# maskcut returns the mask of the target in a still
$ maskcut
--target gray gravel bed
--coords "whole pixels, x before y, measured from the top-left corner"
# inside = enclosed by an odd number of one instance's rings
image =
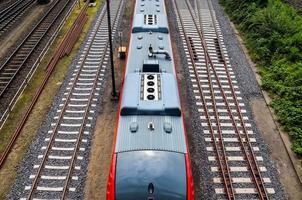
[[[254,132],[256,140],[262,156],[264,160],[264,165],[268,169],[267,173],[273,184],[276,193],[274,196],[275,199],[285,199],[285,194],[284,189],[279,179],[276,164],[271,160],[268,145],[264,141],[258,128],[253,115],[250,105],[251,100],[259,98],[263,99],[262,93],[252,69],[247,60],[234,31],[231,26],[228,17],[219,3],[218,4],[219,0],[212,0],[213,6],[216,13],[216,16],[221,28],[222,34],[224,38],[224,42],[226,46],[232,67],[234,70],[243,101],[244,101],[248,116]]]
[[[59,27],[60,24],[75,1],[71,0],[64,10],[59,16],[55,22],[50,28],[49,30],[38,45],[37,46],[37,47],[33,52],[28,60],[20,70],[12,81],[3,95],[0,99],[0,117],[2,117],[7,109],[8,106],[11,102],[13,98],[19,90],[20,86],[26,78],[32,69],[35,62],[38,61],[39,57],[43,54],[42,50],[44,49],[51,38],[56,32]],[[0,63],[3,64],[8,58],[22,42],[25,38],[25,37],[34,27],[38,22],[41,18],[38,18],[28,27],[23,35],[9,48],[4,57],[0,59]],[[51,4],[50,4],[46,6],[47,10],[50,8]],[[39,66],[34,66],[35,68]]]
[[[274,187],[276,194],[272,196],[276,199],[285,199],[284,191],[278,177],[278,174],[275,163],[270,159],[270,155],[268,147],[264,142],[262,138],[259,130],[256,125],[249,103],[253,98],[263,98],[261,92],[251,68],[238,42],[235,34],[230,25],[226,15],[216,0],[213,1],[213,4],[217,18],[221,26],[221,30],[224,37],[224,41],[229,55],[231,65],[236,76],[237,83],[247,111],[247,115],[252,126],[257,143],[257,145],[260,149],[260,153],[264,160],[263,165],[269,170],[263,174],[271,179],[272,183],[266,186]],[[214,189],[211,185],[212,179],[214,175],[210,170],[211,165],[207,158],[209,155],[205,148],[207,144],[204,140],[204,136],[200,134],[202,132],[201,121],[199,118],[200,115],[197,110],[193,93],[189,92],[187,106],[189,109],[190,115],[190,122],[187,123],[191,125],[189,136],[189,141],[192,165],[197,199],[215,199],[219,197],[214,194]],[[170,22],[172,41],[176,41],[182,62],[183,69],[183,73],[185,80],[185,84],[188,91],[192,91],[192,90],[185,53],[183,49],[182,40],[180,36],[173,7],[171,3],[166,3]],[[253,195],[250,196],[246,195],[250,198],[254,198]],[[259,153],[256,154],[258,157]]]
[[[210,166],[210,162],[208,161],[206,147],[206,143],[203,136],[199,133],[204,129],[201,125],[199,117],[200,115],[195,105],[195,98],[191,92],[188,92],[187,101],[184,102],[189,111],[190,115],[190,121],[186,120],[186,124],[189,124],[188,130],[191,130],[188,133],[190,157],[191,157],[192,171],[194,180],[195,192],[196,199],[205,199],[205,197],[213,197],[214,191],[210,184],[209,180],[212,180],[213,177],[208,166]],[[177,18],[173,10],[173,6],[171,2],[166,2],[167,10],[169,19],[170,31],[172,41],[176,41],[177,49],[178,49],[182,67],[182,71],[184,78],[184,83],[187,91],[192,91],[193,89],[190,80],[189,72],[184,49],[183,50],[182,40],[179,34],[180,30],[178,28],[176,18]]]
[[[302,9],[302,4],[301,0],[285,0],[285,2],[286,2],[295,8],[300,12],[300,16],[302,13],[301,14]]]
[[[48,129],[49,131],[54,118],[57,114],[58,109],[65,92],[77,64],[88,40],[90,34],[92,30],[96,23],[96,19],[95,19],[87,36],[85,40],[82,44],[77,55],[70,66],[65,79],[61,86],[59,91],[53,101],[53,104],[49,112],[46,116],[41,127],[38,132],[23,160],[17,169],[18,174],[17,175],[16,181],[12,187],[10,192],[7,196],[7,199],[17,199],[21,198],[24,191],[24,186],[31,185],[32,181],[28,177],[32,174],[34,174],[33,165],[37,163],[37,157],[40,153],[42,144],[45,144],[44,140],[49,136]],[[79,166],[82,168],[79,170],[74,170],[75,173],[72,175],[78,175],[80,179],[75,182],[71,180],[71,187],[77,187],[77,192],[70,192],[68,197],[72,199],[84,199],[84,188],[87,170],[89,159],[89,154],[91,146],[94,129],[97,117],[102,110],[102,95],[100,95],[96,98],[98,98],[96,107],[93,116],[91,115],[93,118],[90,122],[92,128],[85,128],[85,132],[89,130],[91,134],[83,136],[83,139],[87,139],[87,143],[82,143],[81,147],[85,148],[85,151],[78,154],[79,156],[83,156],[83,160],[80,161],[76,160],[75,166]],[[100,89],[99,93],[102,94],[106,88],[107,78],[105,78],[101,86],[97,86],[101,88]],[[109,77],[110,69],[109,65],[106,70],[105,77]],[[99,15],[101,11],[99,8],[98,15]],[[113,45],[116,47],[116,44]]]

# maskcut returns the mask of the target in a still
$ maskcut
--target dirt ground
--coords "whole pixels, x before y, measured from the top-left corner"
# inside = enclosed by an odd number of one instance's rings
[[[34,21],[44,12],[45,8],[45,6],[41,5],[37,6],[35,6],[23,20],[16,28],[7,34],[6,35],[0,43],[0,58],[2,58],[6,55],[9,48],[13,46],[15,43],[17,41],[23,36],[25,32],[27,32],[33,22]]]
[[[290,200],[302,200],[302,186],[300,181],[294,170],[294,167],[291,161],[283,143],[278,132],[278,129],[271,115],[266,103],[263,99],[256,99],[250,102],[253,111],[257,125],[260,130],[265,141],[268,144],[271,151],[271,156],[277,165],[278,170],[281,181]]]
[[[89,200],[100,199],[106,199],[107,179],[108,177],[113,147],[113,140],[115,132],[116,121],[117,117],[118,105],[118,101],[114,101],[111,97],[112,87],[111,80],[107,80],[107,89],[104,94],[101,113],[98,117],[96,124],[96,127],[93,140],[93,144],[91,150],[90,160],[88,168],[85,191],[85,199]],[[120,88],[123,74],[120,66],[124,66],[124,62],[115,61],[116,82],[117,88]]]
[[[108,89],[104,95],[104,100],[101,113],[97,120],[97,124],[93,141],[85,188],[85,199],[89,200],[98,199],[102,200],[106,198],[107,179],[111,160],[112,148],[118,105],[116,102],[110,100],[111,90],[111,82],[108,80]],[[277,164],[281,182],[284,186],[290,200],[302,200],[302,186],[298,176],[295,172],[293,164],[290,159],[290,155],[294,156],[291,152],[287,153],[286,146],[290,146],[289,140],[285,141],[285,145],[282,140],[277,125],[265,100],[263,99],[254,99],[250,104],[254,114],[255,119],[265,141],[269,145],[271,152],[271,157]],[[188,110],[186,90],[184,84],[179,57],[175,56],[175,61],[176,67],[183,105],[185,121],[186,121],[187,132],[190,133],[190,114]],[[117,84],[119,86],[122,79],[122,66],[124,66],[123,62],[116,62]],[[173,43],[173,50],[175,55],[178,54],[177,47]],[[297,166],[301,166],[301,161],[297,159],[293,162]],[[282,135],[284,140],[288,136],[286,135]],[[254,69],[255,75],[257,71]],[[128,9],[130,5],[127,5]]]
[[[113,141],[115,126],[117,110],[118,110],[117,102],[110,100],[111,96],[111,88],[106,91],[106,93],[104,97],[105,101],[103,103],[103,110],[100,116],[98,117],[96,127],[91,154],[90,161],[88,169],[88,174],[86,182],[85,195],[85,199],[89,200],[98,199],[106,199],[106,195],[107,179],[109,172],[110,164],[112,153],[113,145]]]
[[[258,127],[261,132],[262,136],[266,143],[269,147],[271,154],[272,159],[274,160],[277,165],[278,170],[281,183],[282,183],[287,194],[290,200],[302,200],[302,185],[301,181],[302,173],[302,159],[298,157],[292,152],[291,147],[291,143],[288,134],[282,132],[280,127],[272,110],[269,106],[271,100],[266,92],[262,91],[264,98],[259,99],[255,99],[250,102],[251,107]],[[243,41],[239,34],[236,30],[235,26],[230,22],[237,35],[237,37],[241,44],[241,47],[245,53],[246,57],[250,64],[255,75],[257,81],[260,86],[261,84],[261,78],[257,71],[256,65],[252,61],[248,54],[248,50],[244,47]]]
[[[64,79],[70,65],[75,56],[76,56],[81,44],[85,38],[91,23],[94,18],[97,8],[89,8],[88,13],[90,17],[83,29],[83,30],[79,39],[75,45],[70,55],[61,59],[57,65],[56,68],[48,82],[36,105],[20,135],[4,166],[0,171],[0,200],[4,199],[9,191],[12,184],[14,183],[17,176],[17,170],[20,163],[26,155],[28,149],[42,124],[45,117],[52,105],[53,99],[56,95]],[[2,145],[4,145],[4,137],[6,142],[10,139],[9,138],[15,129],[19,121],[26,111],[27,108],[31,101],[33,95],[34,95],[41,83],[45,74],[45,70],[44,70],[52,56],[62,40],[65,34],[69,29],[80,11],[80,9],[75,8],[67,19],[63,27],[60,31],[57,37],[49,49],[46,55],[42,60],[29,84],[16,104],[16,105],[1,131],[1,136],[0,140]]]
[[[101,200],[106,200],[107,181],[110,165],[113,147],[113,142],[115,131],[117,115],[118,107],[118,101],[113,101],[111,97],[112,86],[110,78],[108,78],[107,83],[106,91],[104,93],[103,101],[100,115],[98,117],[91,150],[90,161],[88,167],[88,171],[86,180],[85,191],[85,200],[92,200],[96,199]],[[123,78],[124,73],[125,61],[115,58],[115,67],[116,87],[119,92]],[[128,31],[130,31],[130,22],[129,13],[133,13],[132,12],[134,1],[127,1],[123,18],[123,23],[129,27],[123,29],[123,33],[124,37],[128,39]],[[117,50],[114,54],[114,56],[117,56]],[[107,77],[111,77],[109,73]]]

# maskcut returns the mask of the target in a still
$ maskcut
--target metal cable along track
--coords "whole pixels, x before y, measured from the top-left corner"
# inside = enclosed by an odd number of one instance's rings
[[[206,149],[209,155],[208,159],[211,164],[211,168],[215,193],[220,199],[223,196],[228,199],[240,199],[251,198],[268,199],[270,194],[274,194],[275,190],[270,186],[271,182],[270,178],[262,177],[267,169],[263,165],[263,160],[252,131],[251,125],[247,116],[244,104],[238,88],[236,79],[233,72],[223,40],[220,29],[210,2],[206,0],[197,1],[197,8],[195,12],[187,0],[173,0],[175,10],[177,17],[178,26],[181,31],[181,35],[185,49],[194,94],[200,117],[203,129],[203,134],[208,145]]]
[[[60,104],[55,117],[46,138],[37,162],[33,169],[34,173],[29,178],[33,180],[31,185],[25,186],[24,192],[27,197],[22,199],[48,198],[46,199],[64,199],[68,197],[68,194],[76,192],[78,187],[82,187],[79,183],[79,174],[86,150],[84,147],[87,142],[87,137],[91,132],[94,112],[96,111],[96,104],[100,96],[100,88],[103,84],[105,72],[108,64],[109,53],[108,30],[106,14],[104,6],[90,35],[87,43],[78,61],[73,73]],[[113,28],[113,35],[116,31],[116,29],[124,1],[122,0],[111,1]]]
[[[0,12],[0,37],[9,27],[10,29],[11,24],[17,19],[21,17],[23,13],[24,13],[36,3],[36,0],[20,0],[11,4],[6,8],[1,11]]]

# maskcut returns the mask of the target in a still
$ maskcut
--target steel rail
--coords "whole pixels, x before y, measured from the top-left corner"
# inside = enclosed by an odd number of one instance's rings
[[[216,154],[218,161],[220,170],[223,180],[225,188],[226,192],[227,190],[228,199],[235,199],[234,196],[234,189],[232,185],[229,165],[228,164],[226,153],[223,141],[221,128],[219,122],[219,117],[215,103],[216,102],[212,102],[213,108],[213,110],[215,114],[216,123],[218,128],[217,132],[219,136],[218,144],[217,145],[217,140],[215,134],[210,116],[207,106],[207,103],[205,99],[204,94],[202,87],[200,83],[201,82],[199,77],[192,50],[190,47],[191,46],[189,41],[188,40],[187,34],[185,30],[183,20],[182,22],[180,11],[177,4],[175,0],[173,0],[174,4],[179,17],[180,22],[182,27],[182,29],[188,48],[190,57],[194,71],[195,77],[197,79],[197,83],[198,89],[200,93],[203,107],[205,112],[205,114],[210,131],[211,138],[213,142],[214,146],[214,151]],[[211,91],[212,97],[213,99],[214,92]],[[206,64],[208,61],[206,57],[206,59]]]
[[[255,154],[248,135],[247,129],[245,125],[240,106],[235,91],[227,65],[225,57],[223,51],[218,31],[215,22],[216,21],[214,15],[212,5],[208,0],[206,0],[208,4],[210,12],[214,27],[215,33],[218,39],[219,48],[221,53],[223,63],[228,79],[228,83],[230,86],[234,102],[235,102],[236,107],[239,117],[241,126],[242,126],[247,146],[250,152],[250,155],[246,155],[246,157],[249,163],[249,167],[252,172],[253,178],[257,189],[261,199],[269,199],[268,196],[264,183],[263,179],[261,175],[260,169],[257,162]]]
[[[54,41],[55,37],[57,36],[59,32],[62,28],[64,22],[70,14],[76,3],[74,0],[73,0],[65,15],[63,16],[63,20],[60,20],[58,27],[55,28],[55,32],[51,35],[49,40],[46,42],[45,46],[41,47],[41,52],[36,52],[39,54],[37,59],[35,59],[33,65],[29,66],[25,66],[29,68],[25,78],[22,81],[22,82],[12,96],[13,97],[8,97],[9,101],[2,105],[6,107],[7,108],[0,112],[0,131],[2,129],[12,110],[16,105],[17,101],[22,93],[23,93],[29,82],[32,78],[34,74],[37,69],[37,66],[40,62],[47,52],[47,50],[51,45]],[[0,101],[4,100],[4,101],[8,100],[3,98],[2,100],[0,97]]]
[[[59,117],[52,132],[52,134],[49,140],[49,142],[44,153],[44,155],[42,160],[40,164],[34,179],[29,195],[27,199],[30,200],[33,196],[43,169],[44,169],[44,165],[46,164],[47,158],[52,146],[52,144],[57,136],[59,125],[61,122],[65,113],[65,111],[69,102],[70,97],[71,99],[73,89],[75,86],[78,79],[80,75],[81,69],[79,69],[73,81],[72,86],[67,96],[62,109],[60,113]],[[93,42],[92,43],[93,40],[92,39],[90,45],[89,43],[89,48],[86,54],[87,55],[91,47]],[[86,56],[85,55],[85,59],[83,59],[81,63],[81,67],[83,67],[84,61],[86,60]],[[100,20],[100,23],[98,24],[98,28],[101,24],[101,22],[102,20]],[[95,38],[97,31],[96,31],[94,35],[94,39]],[[105,12],[104,15],[103,14],[102,19],[105,15]]]
[[[208,56],[204,56],[207,73],[208,84],[210,89],[212,106],[213,107],[213,111],[215,114],[215,118],[217,126],[217,131],[219,135],[219,140],[222,150],[223,148],[224,154],[226,154],[225,149],[220,122],[219,114],[217,108],[216,100],[213,86],[212,81],[211,72],[209,67],[211,60]],[[223,181],[225,185],[226,193],[228,199],[233,200],[235,199],[235,192],[232,180],[231,171],[230,173],[229,166],[227,156],[223,157],[225,164],[225,168],[222,169],[222,173],[224,173],[227,179],[223,178]],[[192,13],[193,8],[190,5],[187,0],[185,1],[192,18],[194,18],[193,15],[193,11]],[[197,10],[198,10],[198,3],[196,0],[196,4]],[[202,31],[202,26],[200,23],[199,25]],[[198,26],[195,25],[197,30],[198,30]],[[197,15],[200,16],[198,11],[197,12]],[[208,51],[204,48],[204,52]]]
[[[0,17],[2,17],[2,15],[6,14],[8,12],[12,10],[10,9],[12,9],[22,2],[24,0],[19,0],[15,1],[15,2],[11,4],[7,7],[0,11]]]
[[[0,98],[1,98],[15,78],[18,73],[27,61],[38,45],[39,44],[58,17],[63,11],[64,9],[70,1],[71,0],[67,0],[65,4],[61,6],[59,12],[57,12],[55,16],[51,21],[52,22],[46,22],[47,18],[56,7],[62,1],[58,0],[57,0],[47,12],[43,17],[31,31],[21,43],[9,57],[2,65],[0,68],[0,73],[6,69],[4,68],[10,68],[11,61],[13,65],[18,67],[12,67],[16,70],[9,80],[1,90],[0,93]],[[28,51],[24,53],[21,48],[26,48],[26,42],[32,41],[32,40],[36,38],[35,35],[36,31],[41,27],[45,26],[46,25],[42,23],[46,23],[47,28],[43,29],[43,33],[39,35],[39,36],[38,40],[34,40],[34,44]],[[18,55],[25,55],[23,54],[27,55],[23,58],[22,57],[21,63],[15,63],[13,62],[17,60],[14,60],[14,58],[18,60],[17,61],[21,58],[18,59]]]
[[[208,85],[210,89],[212,106],[213,106],[213,111],[215,114],[215,118],[219,136],[220,134],[220,140],[221,146],[225,151],[225,147],[223,139],[222,132],[220,124],[219,114],[217,108],[216,100],[214,90],[212,83],[211,73],[209,65],[210,67],[211,63],[211,59],[210,57],[205,55],[205,61],[207,73]],[[230,199],[234,200],[235,198],[235,192],[232,181],[232,178],[229,171],[227,174],[228,176],[226,180],[224,180],[224,182],[226,185],[226,194],[228,199]],[[193,20],[193,23],[194,21],[194,19],[192,11],[193,9],[190,5],[187,0],[185,0],[186,4]],[[229,170],[228,160],[227,157],[224,157],[226,164],[227,162],[226,166]],[[199,5],[196,0],[197,9],[196,7],[197,11],[199,9],[198,6]],[[203,48],[204,50],[204,52],[208,52],[207,48]],[[198,26],[197,26],[194,22],[195,26],[198,31]],[[199,26],[200,24],[201,31],[202,29],[202,25],[200,22]],[[198,12],[198,16],[200,16]]]
[[[69,30],[67,34],[65,35],[63,40],[56,52],[49,62],[47,68],[46,74],[44,78],[31,103],[25,114],[22,118],[22,119],[18,125],[11,138],[10,142],[6,145],[5,149],[0,158],[0,169],[2,168],[5,163],[5,161],[19,136],[33,109],[36,104],[46,85],[56,65],[60,58],[62,58],[65,54],[65,50],[67,47],[67,45],[73,36],[73,31],[81,17],[82,16],[78,16],[71,28]],[[87,7],[86,7],[80,12],[82,13],[86,11]]]
[[[211,99],[213,110],[215,117],[217,127],[217,131],[219,135],[219,140],[221,147],[225,153],[226,155],[225,149],[226,149],[224,144],[221,127],[220,122],[219,114],[218,111],[216,101],[214,90],[212,83],[212,81],[210,69],[209,64],[210,66],[210,58],[207,56],[205,56],[205,61],[207,73],[208,85],[210,89]],[[223,178],[224,184],[225,184],[226,194],[228,199],[233,200],[235,199],[235,191],[233,186],[232,177],[230,172],[229,167],[227,156],[224,156],[223,158],[226,166],[222,169],[222,173],[225,174],[226,178]],[[186,2],[186,3],[189,9],[188,9],[191,14],[192,19],[193,18],[192,7],[191,9],[187,1]],[[228,169],[228,171],[225,170]]]
[[[216,70],[210,56],[208,52],[206,43],[203,34],[202,30],[198,31],[199,36],[202,41],[202,45],[210,62],[210,65],[215,76],[221,93],[226,105],[229,116],[231,118],[232,122],[234,128],[243,152],[248,163],[248,166],[251,172],[253,180],[256,185],[256,188],[261,199],[268,199],[267,191],[266,191],[259,167],[257,163],[255,155],[252,148],[242,114],[236,94],[232,82],[230,74],[228,70],[225,58],[223,54],[223,50],[221,47],[220,39],[216,25],[214,16],[209,4],[209,1],[207,0],[209,7],[213,24],[214,29],[219,42],[219,49],[222,55],[222,60],[227,76],[229,87],[230,85],[232,95],[235,102],[236,107],[239,117],[240,123],[243,129],[243,133],[245,137],[245,143],[243,140],[240,132],[237,126],[236,120],[234,117],[228,101]],[[192,18],[197,29],[196,21],[192,15]],[[201,19],[200,15],[200,10],[198,7],[198,13],[199,19]],[[248,146],[249,153],[247,152],[246,145]],[[201,20],[200,21],[200,28],[202,28]],[[199,8],[199,0],[197,5]]]
[[[71,87],[64,103],[60,114],[54,128],[47,147],[46,148],[43,158],[40,164],[31,188],[30,191],[29,195],[27,199],[30,200],[33,196],[43,169],[55,138],[56,138],[58,131],[59,126],[63,118],[66,109],[70,99],[72,95],[72,92],[80,75],[81,69],[82,69],[87,58],[87,56],[93,44],[93,41],[97,35],[97,31],[95,31],[95,32],[87,50],[84,59],[81,61],[80,68],[77,73],[74,79],[72,85],[72,89]],[[68,173],[66,177],[66,181],[63,190],[62,194],[61,199],[64,199],[67,192],[67,188],[71,177],[75,160],[78,150],[80,146],[80,142],[84,131],[85,122],[87,118],[89,112],[89,108],[95,91],[92,89],[91,94],[90,92],[89,100],[86,107],[85,112],[78,137],[76,142],[76,146],[74,150],[74,154],[73,154],[71,163],[69,166]],[[98,69],[97,75],[95,78],[93,86],[95,88],[98,82],[99,78],[99,74],[101,70],[100,66]],[[96,30],[98,30],[100,27],[104,18],[107,14],[104,12],[98,25]],[[104,50],[104,53],[101,60],[103,61],[104,60],[108,45],[108,41]],[[117,17],[118,13],[118,11],[116,15]],[[102,61],[101,64],[99,65],[102,65]],[[123,0],[121,0],[122,3]]]
[[[37,0],[29,0],[23,4],[22,5],[23,1],[15,6],[9,10],[4,14],[0,14],[0,32],[4,30],[15,18],[16,17],[18,17],[18,15],[26,10],[32,4]]]
[[[101,67],[103,64],[106,54],[109,44],[109,39],[108,39],[105,47],[104,52],[102,56],[100,64],[98,68],[97,74],[93,83],[93,88],[90,93],[90,97],[86,107],[85,114],[79,131],[80,137],[77,138],[75,150],[72,157],[71,163],[69,166],[67,177],[66,179],[67,179],[63,188],[63,192],[61,200],[63,200],[65,197],[67,193],[67,189],[70,179],[72,175],[76,158],[79,147],[80,149],[80,144],[81,140],[84,130],[85,122],[88,116],[90,106],[94,95],[95,89],[97,87],[99,76],[101,72]],[[118,6],[114,20],[113,25],[114,26],[116,22],[118,16],[122,6],[123,0],[121,0]],[[93,43],[93,39],[90,41],[92,41],[88,49],[90,49]],[[93,38],[95,38],[97,31],[96,32]],[[108,27],[108,29],[112,27]],[[84,60],[82,63],[84,64]],[[106,15],[105,13],[104,17]],[[87,53],[88,55],[88,50]],[[85,59],[86,61],[86,56]]]

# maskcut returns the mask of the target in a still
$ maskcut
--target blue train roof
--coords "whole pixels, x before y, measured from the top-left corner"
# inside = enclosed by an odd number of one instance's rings
[[[149,15],[143,14],[137,14],[135,18],[134,19],[132,33],[145,32],[150,32],[150,31],[154,32],[165,33],[169,33],[168,25],[166,20],[166,16],[165,16],[162,14]]]
[[[177,116],[181,116],[180,104],[178,94],[177,87],[177,83],[174,76],[171,74],[163,73],[165,74],[155,73],[131,73],[126,76],[124,84],[124,93],[122,101],[121,110],[121,115],[125,116],[128,115],[160,115]],[[147,91],[150,90],[151,92]]]
[[[122,152],[140,150],[159,150],[186,153],[186,146],[183,121],[181,114],[181,108],[175,71],[170,38],[167,18],[163,0],[137,0],[133,21],[133,25],[128,54],[128,58],[121,105],[121,113],[118,126],[117,141],[115,150],[117,153]]]

